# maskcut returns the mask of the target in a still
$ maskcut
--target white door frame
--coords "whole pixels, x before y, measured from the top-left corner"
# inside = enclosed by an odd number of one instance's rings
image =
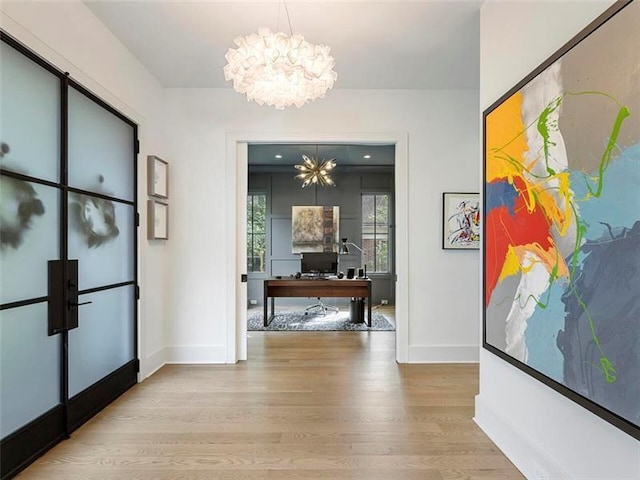
[[[246,320],[247,288],[245,283],[241,283],[241,275],[246,273],[246,208],[248,169],[248,143],[330,143],[353,144],[395,144],[395,260],[397,281],[395,285],[396,317],[396,361],[400,363],[408,363],[408,279],[409,275],[408,194],[408,133],[341,133],[331,134],[309,133],[285,133],[233,132],[226,135],[226,170],[228,207],[226,221],[227,283],[227,351],[226,362],[231,363],[247,359],[247,341]]]

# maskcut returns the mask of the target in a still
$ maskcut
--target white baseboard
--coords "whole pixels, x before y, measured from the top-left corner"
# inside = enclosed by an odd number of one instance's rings
[[[165,347],[166,355],[166,363],[171,364],[180,364],[184,363],[191,364],[223,364],[227,363],[226,348],[223,346],[203,346],[200,345],[196,346],[171,346]]]
[[[514,428],[483,400],[481,396],[477,394],[475,404],[475,414],[474,421],[528,480],[571,480],[570,475],[560,467],[540,445],[534,442],[526,435]]]
[[[165,348],[160,348],[155,352],[144,359],[141,359],[140,364],[140,368],[139,381],[142,381],[155,373],[167,363],[166,358],[166,353]]]
[[[172,347],[165,347],[158,350],[145,359],[141,359],[140,364],[140,371],[138,379],[141,382],[155,373],[166,364],[223,364],[228,363],[226,357],[226,348],[219,346],[174,346]]]
[[[409,346],[409,350],[408,363],[475,363],[479,362],[479,346],[475,345],[455,345],[453,346]]]

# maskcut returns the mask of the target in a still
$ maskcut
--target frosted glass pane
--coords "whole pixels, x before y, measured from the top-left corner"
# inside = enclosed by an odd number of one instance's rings
[[[60,129],[60,80],[56,77],[8,45],[0,42],[0,122],[1,128],[0,141],[8,146],[9,151],[0,156],[0,165],[5,168],[27,174],[31,176],[57,182],[59,177]]]
[[[31,421],[60,403],[61,335],[47,337],[47,302],[38,304],[0,311],[0,437],[4,437]]]
[[[79,296],[79,303],[91,301],[91,304],[79,306],[79,327],[69,332],[69,397],[74,396],[134,358],[134,339],[133,328],[134,296],[133,285]]]
[[[5,176],[0,176],[0,303],[8,303],[47,295],[47,260],[59,259],[59,189],[31,183]]]
[[[69,194],[69,205],[68,254],[69,259],[78,259],[80,290],[134,280],[134,206],[118,203],[87,195]]]
[[[123,121],[71,87],[69,93],[69,137],[69,186],[132,201],[134,196],[133,173],[133,148],[134,144],[133,127]]]

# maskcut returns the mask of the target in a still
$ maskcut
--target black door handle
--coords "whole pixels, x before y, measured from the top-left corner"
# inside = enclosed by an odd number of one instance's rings
[[[80,304],[78,300],[79,296],[78,285],[79,287],[78,264],[78,259],[68,260],[67,265],[67,308],[66,312],[67,320],[67,328],[69,331],[78,327],[78,307]]]
[[[66,260],[66,269],[63,260],[50,260],[48,263],[48,335],[50,336],[61,332],[70,330],[78,327],[78,307],[92,302],[78,302],[78,260]]]
[[[93,302],[91,301],[83,302],[79,303],[73,302],[69,301],[71,302],[68,302],[69,307],[76,307],[84,305],[90,304]]]

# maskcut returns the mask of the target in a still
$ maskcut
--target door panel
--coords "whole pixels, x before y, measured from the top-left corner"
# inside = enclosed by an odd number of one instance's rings
[[[137,126],[76,83],[75,81],[0,31],[0,265],[0,479],[9,479],[136,383],[138,368],[136,341],[137,219],[136,180]]]
[[[133,327],[134,315],[134,286],[131,285],[92,293],[79,296],[79,303],[93,302],[89,304],[79,306],[79,328],[69,331],[69,398],[71,398],[134,358],[134,331]]]
[[[60,128],[60,79],[6,44],[0,42],[0,56],[2,64],[0,70],[0,123],[2,127],[0,141],[7,146],[0,157],[0,165],[4,168],[35,177],[57,182],[59,178]]]
[[[2,227],[0,242],[0,281],[0,304],[47,296],[47,260],[59,259],[60,191],[56,188],[33,183],[3,175],[0,179],[0,192],[2,217],[0,223]]]
[[[71,87],[69,91],[69,186],[83,191],[94,192],[99,195],[70,191],[68,205],[68,259],[77,259],[80,296],[78,300],[78,326],[69,331],[68,345],[69,361],[69,380],[70,416],[75,417],[75,408],[83,412],[82,398],[86,397],[88,403],[94,402],[99,386],[110,374],[135,359],[135,245],[136,239],[134,174],[135,160],[132,155],[136,129],[103,105]],[[113,289],[113,284],[132,283]]]
[[[135,210],[133,206],[88,195],[71,193],[69,200],[68,258],[78,259],[79,277],[79,289],[83,290],[131,281],[135,278],[133,245],[135,232]]]
[[[130,124],[126,123],[75,89],[70,88],[69,93],[68,136],[69,186],[130,201],[134,200],[134,186],[132,172],[132,146],[134,142],[134,130]]]
[[[47,301],[36,304],[0,311],[0,434],[3,438],[61,403],[61,340],[60,335],[47,336]]]

